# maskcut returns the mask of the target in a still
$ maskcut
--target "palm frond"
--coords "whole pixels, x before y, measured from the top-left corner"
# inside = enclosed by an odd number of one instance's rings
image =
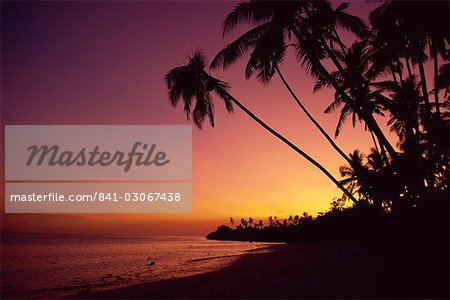
[[[257,1],[245,1],[237,4],[226,17],[223,23],[223,35],[224,35],[232,31],[237,25],[241,23],[245,23],[249,25],[257,25],[263,22],[267,21],[271,18],[272,14],[269,10],[265,9],[264,3]]]
[[[167,73],[165,77],[166,85],[168,89],[169,99],[174,108],[182,99],[184,106],[183,108],[188,120],[192,118],[195,125],[201,130],[205,118],[208,118],[210,125],[214,127],[215,123],[214,114],[214,104],[211,92],[215,92],[223,101],[228,112],[233,112],[232,99],[228,92],[228,84],[213,77],[205,71],[206,63],[206,58],[201,50],[197,50],[192,56],[188,56],[188,63],[174,68]]]
[[[245,55],[250,49],[254,47],[259,38],[268,30],[270,26],[270,22],[266,22],[266,23],[259,25],[245,33],[222,49],[214,58],[211,63],[210,68],[215,69],[222,66],[224,70],[230,66]]]
[[[368,35],[369,31],[368,27],[363,20],[363,19],[357,16],[349,14],[344,11],[348,6],[348,3],[342,3],[336,8],[335,13],[336,25],[341,28],[345,29],[355,34],[360,37],[364,37]]]

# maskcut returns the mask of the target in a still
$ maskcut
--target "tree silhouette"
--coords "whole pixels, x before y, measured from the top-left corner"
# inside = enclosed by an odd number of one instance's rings
[[[255,115],[230,94],[228,84],[213,77],[206,70],[206,58],[198,50],[186,64],[171,70],[166,77],[170,100],[175,107],[182,98],[186,115],[200,128],[206,119],[214,127],[214,96],[219,97],[230,113],[235,105],[266,130],[283,142],[320,170],[345,194],[333,202],[334,212],[344,212],[346,200],[351,198],[357,210],[373,206],[374,211],[395,212],[428,209],[448,202],[449,161],[450,78],[449,73],[449,28],[441,25],[449,20],[448,3],[444,1],[429,3],[386,0],[369,14],[370,28],[358,17],[347,13],[348,3],[334,4],[328,1],[251,1],[238,3],[226,17],[223,26],[223,35],[235,31],[240,25],[248,30],[220,50],[211,63],[211,70],[219,67],[226,69],[239,60],[246,59],[245,78],[255,76],[266,85],[277,75],[297,104],[331,145],[345,160],[346,164],[340,168],[342,180],[337,180],[318,162]],[[324,113],[340,112],[334,136],[339,135],[346,120],[351,119],[353,126],[358,122],[362,123],[372,139],[374,148],[366,155],[358,150],[345,154],[301,102],[282,72],[284,59],[288,51],[294,51],[303,70],[315,80],[314,93],[330,88],[334,90],[333,100]],[[310,222],[309,216],[288,216],[282,223],[275,217],[269,217],[269,227],[274,230]],[[389,141],[379,125],[384,120],[392,133]],[[427,81],[425,67],[427,63],[431,66],[433,79]],[[262,228],[250,219],[240,227]],[[352,33],[351,37],[341,38],[343,31]]]
[[[300,28],[304,26],[300,16],[314,6],[322,11],[318,15],[325,16],[320,20],[316,17],[315,22],[320,21],[322,26],[326,26],[332,34],[327,36],[332,40],[337,40],[342,48],[343,45],[339,38],[335,27],[339,25],[359,34],[363,34],[368,30],[360,18],[344,13],[348,5],[343,4],[333,10],[327,2],[321,4],[304,1],[288,1],[281,3],[277,1],[250,1],[240,3],[229,13],[224,22],[224,35],[234,30],[236,26],[242,23],[257,24],[254,28],[245,33],[220,51],[213,60],[211,66],[215,68],[221,66],[225,69],[241,58],[248,52],[251,52],[247,65],[245,75],[248,80],[256,72],[259,79],[264,83],[270,81],[273,75],[277,73],[293,98],[310,120],[338,153],[349,162],[349,159],[322,127],[314,118],[301,102],[281,72],[280,67],[288,46],[294,45],[308,49],[315,46],[303,42],[292,44],[291,32],[301,41]],[[309,64],[320,64],[320,59],[313,58],[309,55],[305,55]],[[314,65],[314,69],[320,68]]]
[[[213,98],[211,94],[213,91],[224,103],[228,111],[232,112],[232,102],[236,105],[256,122],[307,160],[321,171],[346,194],[350,199],[356,203],[357,201],[333,175],[314,159],[265,123],[250,111],[228,92],[229,87],[228,84],[213,77],[205,71],[206,63],[206,59],[204,55],[201,51],[196,51],[193,56],[189,57],[188,63],[170,70],[165,77],[166,84],[169,91],[169,97],[173,106],[177,105],[180,98],[183,99],[185,112],[188,119],[193,115],[193,119],[198,128],[201,128],[205,117],[208,116],[212,127],[214,125]],[[192,110],[192,101],[195,100],[194,108]]]

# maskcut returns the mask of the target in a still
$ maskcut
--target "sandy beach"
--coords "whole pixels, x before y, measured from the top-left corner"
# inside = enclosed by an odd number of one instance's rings
[[[408,263],[409,255],[404,255],[404,260],[400,262],[396,254],[390,257],[384,254],[382,250],[372,246],[350,243],[319,242],[321,243],[307,243],[300,245],[280,245],[271,247],[271,252],[259,253],[255,251],[242,256],[230,266],[213,272],[192,276],[135,285],[110,290],[85,292],[74,295],[70,298],[97,299],[121,299],[194,298],[199,299],[224,298],[269,298],[273,299],[288,298],[411,298],[424,297],[439,298],[449,292],[435,289],[431,285],[442,286],[437,282],[425,279],[424,266],[419,266],[415,263]]]

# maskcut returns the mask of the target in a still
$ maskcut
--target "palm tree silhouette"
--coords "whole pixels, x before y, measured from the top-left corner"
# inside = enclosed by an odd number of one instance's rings
[[[259,220],[257,225],[258,227],[256,228],[262,229],[264,225],[263,226],[263,221],[261,220]]]
[[[220,80],[215,78],[205,71],[206,63],[206,57],[201,51],[197,50],[192,56],[188,57],[188,63],[170,70],[165,77],[166,84],[169,91],[169,97],[174,108],[178,103],[181,98],[184,103],[184,110],[188,119],[192,116],[197,127],[201,128],[204,120],[208,116],[211,126],[214,126],[213,103],[213,98],[211,93],[214,92],[224,103],[228,112],[233,112],[232,102],[236,105],[256,122],[299,154],[320,170],[348,196],[353,201],[357,204],[357,201],[333,175],[314,159],[283,136],[269,126],[255,115],[228,92],[229,88],[228,84]]]
[[[324,136],[332,146],[344,159],[349,160],[345,154],[336,144],[333,140],[313,117],[301,102],[294,92],[281,72],[279,66],[282,61],[290,39],[291,31],[300,36],[297,27],[299,23],[299,15],[306,10],[310,4],[306,1],[289,1],[281,3],[274,1],[249,1],[238,4],[229,14],[224,22],[224,34],[232,31],[237,24],[242,23],[262,23],[244,34],[221,50],[212,61],[211,67],[214,68],[221,66],[225,69],[240,58],[247,52],[253,49],[246,67],[246,76],[247,80],[256,70],[259,79],[264,82],[270,81],[275,72],[277,73],[293,98],[310,120]],[[356,19],[342,11],[347,7],[345,5],[341,5],[334,11],[330,8],[328,16],[335,22],[340,22],[348,25],[349,28],[355,28],[354,24],[364,27],[360,19]],[[343,45],[339,38],[341,46]]]
[[[280,222],[276,216],[274,216],[274,221],[276,226],[279,227],[280,227],[281,223]]]
[[[345,71],[333,50],[327,45],[327,39],[331,45],[333,41],[337,42],[345,53],[345,48],[336,30],[336,26],[341,26],[361,36],[367,35],[367,28],[361,19],[346,13],[347,4],[341,4],[334,11],[328,1],[291,1],[281,4],[276,1],[249,1],[238,4],[229,14],[224,22],[224,34],[231,31],[240,23],[246,23],[257,26],[244,34],[219,52],[211,64],[213,68],[220,66],[226,68],[252,49],[246,69],[246,79],[256,72],[259,79],[264,82],[269,81],[276,71],[292,96],[300,107],[338,153],[349,162],[349,158],[344,153],[311,115],[297,97],[280,71],[279,66],[283,59],[287,46],[292,33],[296,36],[297,42],[293,44],[298,48],[298,56],[310,73],[322,80],[330,83],[342,97],[348,101],[352,100],[344,90],[322,64],[321,59],[329,57],[338,69],[342,76],[346,77]],[[389,151],[392,157],[396,157],[396,152],[387,140],[371,114],[362,116],[367,124]]]
[[[254,225],[254,221],[252,217],[249,217],[248,222],[248,226],[251,227]]]
[[[289,215],[288,219],[288,223],[291,224],[293,223],[293,216],[291,215]]]
[[[376,33],[375,46],[382,46],[380,50],[391,49],[396,49],[392,53],[392,57],[399,56],[410,58],[412,62],[418,65],[421,82],[423,98],[425,102],[427,118],[431,109],[428,93],[429,94],[425,72],[424,63],[427,59],[425,49],[428,44],[430,51],[430,55],[433,59],[434,77],[434,91],[438,90],[439,83],[438,52],[443,58],[448,58],[448,51],[445,44],[449,42],[449,30],[448,26],[442,26],[442,20],[449,20],[449,5],[447,1],[431,1],[424,5],[420,2],[408,1],[391,1],[386,2],[370,13],[370,20]],[[434,92],[435,104],[436,111],[439,115],[440,110],[439,97],[438,93]]]
[[[391,118],[388,122],[388,125],[391,125],[391,131],[396,132],[399,137],[400,141],[407,141],[410,145],[416,141],[415,136],[419,131],[419,109],[422,98],[419,91],[414,77],[409,77],[404,81],[403,85],[396,84],[392,82],[385,83],[386,90],[390,91],[390,97],[391,101],[386,102],[386,108],[391,112]]]
[[[313,217],[306,212],[305,211],[300,219],[300,222],[303,223],[308,222],[314,219],[313,218]]]
[[[231,217],[229,219],[229,224],[232,226],[234,226],[234,219],[235,218]]]
[[[351,193],[357,193],[360,199],[365,196],[364,192],[359,189],[364,186],[365,186],[364,181],[367,177],[367,169],[364,163],[364,156],[359,150],[355,150],[354,152],[350,154],[351,160],[351,164],[347,166],[341,166],[339,170],[342,177],[341,183],[344,184]],[[345,201],[346,195],[341,198]]]
[[[444,98],[448,98],[447,97],[450,91],[450,63],[445,63],[447,64],[443,64],[439,69],[439,72],[437,80],[438,89],[440,90],[444,90]]]
[[[336,128],[335,135],[338,136],[343,124],[350,115],[354,128],[356,121],[364,121],[370,133],[376,135],[380,145],[381,151],[386,148],[393,159],[397,156],[396,152],[392,147],[389,142],[386,142],[384,135],[376,134],[381,130],[378,126],[374,118],[374,114],[383,115],[383,107],[379,102],[385,98],[380,90],[372,89],[373,80],[380,76],[384,71],[383,67],[376,63],[372,63],[372,53],[369,48],[366,41],[360,41],[354,43],[348,50],[346,55],[339,54],[344,64],[344,69],[346,74],[345,78],[340,72],[334,72],[332,75],[339,84],[347,87],[346,91],[351,97],[350,99],[343,97],[339,94],[335,94],[335,100],[326,108],[325,113],[330,113],[342,106],[339,120]],[[326,81],[318,81],[315,86],[315,92],[330,84]]]

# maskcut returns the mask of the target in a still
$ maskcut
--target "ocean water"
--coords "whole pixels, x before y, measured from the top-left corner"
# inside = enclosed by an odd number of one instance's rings
[[[2,234],[1,247],[1,284],[2,296],[9,298],[55,298],[89,289],[106,289],[130,284],[187,276],[219,269],[228,265],[244,253],[257,249],[263,250],[269,244],[263,243],[217,241],[209,241],[202,237],[184,237],[168,236],[164,237],[126,236],[98,236],[27,234]]]

